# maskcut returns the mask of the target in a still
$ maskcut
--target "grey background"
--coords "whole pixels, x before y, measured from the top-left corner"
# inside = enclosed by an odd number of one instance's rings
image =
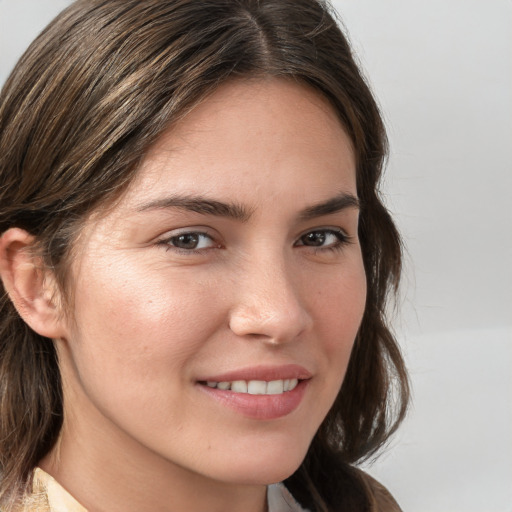
[[[406,511],[429,512],[512,512],[512,163],[512,1],[506,0],[339,0],[333,2],[343,18],[359,60],[367,73],[385,114],[391,143],[391,153],[384,189],[388,205],[394,214],[405,239],[407,251],[405,277],[395,326],[410,368],[414,392],[414,405],[405,424],[383,456],[367,469],[386,484]],[[4,80],[22,51],[51,18],[70,2],[63,0],[0,0],[0,84]]]

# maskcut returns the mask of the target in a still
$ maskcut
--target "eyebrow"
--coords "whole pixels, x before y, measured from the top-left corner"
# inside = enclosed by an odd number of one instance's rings
[[[144,211],[157,209],[176,208],[207,215],[211,215],[230,218],[243,222],[247,222],[250,218],[252,214],[251,210],[240,204],[234,203],[227,203],[211,199],[201,196],[186,196],[176,195],[146,203],[136,209],[139,211]]]
[[[342,193],[326,201],[310,206],[301,212],[300,217],[303,220],[309,220],[315,218],[336,213],[349,208],[353,208],[359,210],[361,207],[360,200],[355,196],[349,193]]]
[[[238,203],[228,203],[208,198],[203,196],[176,195],[148,202],[138,207],[136,211],[145,211],[159,209],[176,208],[203,214],[229,218],[243,222],[248,222],[254,210]],[[300,212],[299,217],[302,220],[309,220],[318,217],[333,214],[348,208],[353,208],[360,209],[360,202],[358,198],[349,193],[342,193],[334,197],[309,207]]]

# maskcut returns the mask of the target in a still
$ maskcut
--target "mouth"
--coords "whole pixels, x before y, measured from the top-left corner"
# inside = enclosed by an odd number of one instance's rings
[[[299,407],[303,399],[312,377],[311,373],[300,366],[294,365],[286,365],[278,367],[258,367],[239,370],[205,378],[196,381],[200,390],[216,402],[251,419],[264,420],[273,420],[289,415]]]
[[[300,381],[299,379],[293,378],[291,379],[285,379],[268,381],[260,380],[249,380],[219,381],[208,381],[198,382],[202,385],[206,385],[210,388],[226,391],[231,391],[235,393],[239,393],[253,395],[277,395],[292,391],[296,388]]]

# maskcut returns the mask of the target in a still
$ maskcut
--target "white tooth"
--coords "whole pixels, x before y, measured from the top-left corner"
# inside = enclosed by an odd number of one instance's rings
[[[217,383],[217,388],[223,390],[229,390],[231,385],[231,383],[229,382],[221,382]]]
[[[298,379],[290,379],[289,386],[289,391],[291,391],[296,388],[296,387],[298,384]]]
[[[247,386],[247,390],[249,394],[256,395],[263,395],[267,393],[267,383],[264,381],[253,380],[248,382]]]
[[[216,388],[217,386],[217,382],[213,381],[207,381],[207,386],[212,388]]]
[[[245,381],[241,380],[239,381],[233,381],[231,384],[231,390],[235,392],[242,393],[247,393],[247,382]]]
[[[276,381],[272,381],[268,382],[266,394],[270,395],[273,394],[279,394],[283,393],[284,389],[284,384],[285,384],[283,380],[274,380]]]
[[[284,383],[283,390],[284,392],[289,391],[290,387],[290,379],[286,379],[285,381],[284,379]]]

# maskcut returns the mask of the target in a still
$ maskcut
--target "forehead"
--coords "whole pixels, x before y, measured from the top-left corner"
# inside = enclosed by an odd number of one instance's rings
[[[340,191],[356,194],[354,153],[351,142],[330,103],[321,95],[305,85],[287,80],[271,79],[236,80],[223,85],[165,132],[145,157],[135,179],[120,203],[122,210],[132,210],[165,194],[203,194],[222,200],[238,200],[252,207],[293,194],[297,202],[302,204],[318,202]]]

